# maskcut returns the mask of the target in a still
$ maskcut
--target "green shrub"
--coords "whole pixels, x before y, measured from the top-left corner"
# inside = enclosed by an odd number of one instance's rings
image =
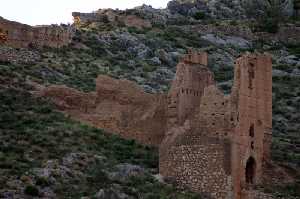
[[[144,34],[148,31],[150,30],[146,28],[143,29],[134,27],[128,27],[127,29],[129,33],[142,34]]]
[[[271,33],[277,33],[279,29],[279,22],[271,18],[267,18],[265,19],[260,23],[258,27],[259,27],[260,31]]]
[[[156,66],[145,64],[144,63],[143,70],[145,72],[152,72],[156,70]]]
[[[24,192],[26,194],[32,196],[38,196],[39,194],[39,189],[36,187],[32,185],[29,185],[25,187]]]
[[[36,180],[36,185],[43,187],[49,186],[50,184],[48,180],[46,179],[48,178],[42,177],[38,177]]]
[[[230,23],[230,25],[235,26],[239,25],[237,24],[239,23],[235,20],[231,20]]]
[[[195,13],[193,17],[195,18],[193,19],[200,20],[205,19],[206,18],[206,14],[203,12],[199,11]]]

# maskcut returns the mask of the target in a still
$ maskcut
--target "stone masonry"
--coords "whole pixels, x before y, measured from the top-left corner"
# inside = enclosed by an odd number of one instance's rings
[[[270,150],[272,131],[272,67],[271,56],[264,54],[245,54],[236,61],[234,84],[230,95],[226,95],[216,87],[213,76],[207,67],[207,54],[190,51],[181,59],[177,67],[176,75],[168,95],[162,94],[150,94],[146,93],[134,83],[127,80],[118,80],[105,76],[99,76],[96,82],[97,88],[96,92],[84,93],[63,86],[53,86],[39,90],[39,95],[51,98],[61,110],[79,120],[118,134],[125,138],[134,139],[143,144],[159,146],[159,164],[160,174],[182,188],[187,188],[203,194],[212,199],[254,199],[267,198],[254,194],[254,187],[262,183],[263,168],[270,158]]]
[[[118,25],[123,25],[129,27],[134,27],[140,29],[147,28],[151,28],[152,26],[151,22],[139,16],[132,14],[126,12],[126,11],[107,9],[101,9],[97,11],[90,13],[85,13],[73,12],[72,15],[74,19],[74,22],[75,26],[79,27],[83,25],[88,25],[92,23],[106,23]]]
[[[256,185],[262,183],[262,172],[263,164],[269,159],[271,139],[272,117],[272,65],[270,56],[266,55],[253,55],[247,54],[238,59],[236,63],[234,84],[231,95],[226,96],[213,84],[213,80],[199,82],[204,86],[204,92],[198,97],[199,101],[199,105],[190,110],[186,114],[191,116],[184,121],[183,127],[174,125],[168,130],[160,147],[160,173],[164,176],[169,177],[181,187],[189,187],[194,191],[206,194],[215,199],[228,199],[226,198],[242,199],[249,198],[247,193]],[[211,78],[211,74],[206,74],[206,80]]]
[[[51,86],[44,89],[39,93],[41,96],[45,96],[51,99],[57,105],[59,109],[65,112],[76,119],[87,123],[96,127],[104,129],[109,132],[119,134],[121,137],[126,138],[134,139],[143,144],[158,146],[162,140],[165,132],[166,117],[165,114],[165,95],[154,95],[146,93],[137,85],[133,82],[126,80],[119,80],[108,77],[109,76],[100,75],[96,81],[96,93],[83,93],[73,89],[63,86]]]
[[[47,26],[31,26],[12,21],[7,20],[1,17],[0,18],[0,44],[4,44],[12,47],[19,48],[37,47],[38,48],[46,46],[48,47],[59,48],[67,45],[71,42],[72,32],[70,27],[66,26],[59,26],[55,25]]]

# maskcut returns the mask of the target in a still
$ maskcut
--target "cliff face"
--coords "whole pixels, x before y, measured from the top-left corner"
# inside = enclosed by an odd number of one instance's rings
[[[0,43],[8,45],[13,47],[20,48],[37,47],[37,48],[46,46],[48,47],[59,48],[68,45],[71,41],[72,34],[70,27],[66,27],[53,25],[49,26],[34,26],[34,27],[16,22],[10,21],[0,17]]]

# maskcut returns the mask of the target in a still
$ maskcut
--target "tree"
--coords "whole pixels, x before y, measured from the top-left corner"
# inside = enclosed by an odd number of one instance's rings
[[[289,11],[291,4],[291,0],[244,0],[243,3],[246,13],[249,19],[250,18],[255,20],[256,24],[255,24],[259,31],[264,31],[274,33],[278,31],[279,25],[281,22],[285,21],[290,14]]]

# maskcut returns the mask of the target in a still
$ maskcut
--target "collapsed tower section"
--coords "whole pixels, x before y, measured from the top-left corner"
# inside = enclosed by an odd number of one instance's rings
[[[168,105],[167,109],[168,119],[168,129],[175,126],[182,125],[187,119],[193,115],[195,111],[195,107],[199,107],[201,97],[204,91],[204,88],[210,85],[214,84],[213,74],[208,70],[207,65],[207,53],[200,53],[190,50],[187,55],[183,57],[177,66],[177,69],[175,78],[173,81],[170,91],[168,95]]]

